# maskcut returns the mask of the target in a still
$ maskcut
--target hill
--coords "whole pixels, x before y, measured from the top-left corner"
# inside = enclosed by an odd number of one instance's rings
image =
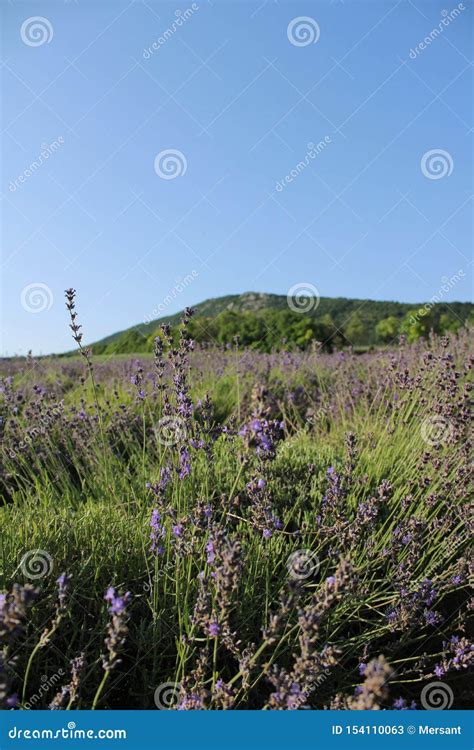
[[[412,340],[427,334],[431,328],[439,333],[449,330],[455,330],[467,321],[474,321],[474,304],[461,302],[408,304],[392,301],[380,301],[342,298],[307,298],[290,306],[286,295],[247,292],[243,294],[208,299],[194,306],[195,314],[191,322],[191,333],[198,342],[212,342],[224,345],[231,343],[237,335],[242,345],[265,350],[296,345],[303,348],[313,340],[321,341],[327,349],[345,345],[368,346],[390,342],[400,333],[405,333]],[[162,324],[178,325],[182,312],[138,324],[92,344],[93,351],[98,354],[124,353],[152,351],[154,339]]]

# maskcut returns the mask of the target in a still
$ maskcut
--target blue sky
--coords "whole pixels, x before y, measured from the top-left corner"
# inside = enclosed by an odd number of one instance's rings
[[[296,284],[314,285],[321,295],[423,302],[439,292],[445,281],[463,269],[462,278],[442,293],[444,301],[472,299],[472,5],[432,1],[310,2],[162,2],[2,0],[2,353],[43,353],[71,349],[62,290],[75,286],[86,341],[92,341],[149,318],[156,308],[171,313],[207,298],[252,290],[285,294]],[[174,163],[155,158],[168,150],[179,153]]]

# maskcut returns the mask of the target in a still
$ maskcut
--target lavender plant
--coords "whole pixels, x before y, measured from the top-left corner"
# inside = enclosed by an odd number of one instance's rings
[[[473,355],[469,331],[366,354],[283,351],[267,354],[238,348],[194,347],[188,334],[191,311],[187,310],[177,333],[166,326],[157,333],[152,356],[92,359],[77,318],[75,291],[66,291],[71,330],[80,356],[36,360],[30,357],[0,362],[2,413],[0,428],[2,575],[0,603],[0,700],[5,708],[21,708],[28,694],[37,693],[43,675],[63,670],[68,675],[57,695],[38,699],[33,708],[154,708],[155,690],[171,683],[177,698],[168,708],[195,710],[335,708],[404,710],[420,705],[422,691],[432,680],[443,680],[454,695],[453,707],[466,707],[472,699],[470,675],[474,653],[469,634],[472,515],[470,511],[472,445],[469,427]],[[53,568],[30,581],[22,562],[26,550],[47,550]]]

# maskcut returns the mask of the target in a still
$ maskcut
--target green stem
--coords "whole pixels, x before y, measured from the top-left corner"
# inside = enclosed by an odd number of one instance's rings
[[[38,642],[34,648],[31,653],[26,667],[23,685],[22,696],[22,704],[25,701],[28,679],[31,668],[34,658],[36,654],[42,647],[46,645],[58,627],[60,620],[59,616],[56,622],[49,632],[44,633],[40,638]]]
[[[104,671],[104,673],[103,677],[94,697],[92,705],[91,710],[95,710],[98,702],[100,698],[101,694],[109,676],[109,671]]]

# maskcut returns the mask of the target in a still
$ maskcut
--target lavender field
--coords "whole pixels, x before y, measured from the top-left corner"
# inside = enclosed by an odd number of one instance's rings
[[[322,355],[317,349],[266,354],[234,348],[194,347],[186,332],[191,312],[187,311],[177,337],[165,326],[152,355],[93,359],[82,341],[79,304],[70,290],[67,301],[78,356],[38,359],[32,357],[1,361],[1,499],[0,698],[5,708],[224,710],[467,708],[473,697],[469,672],[473,650],[468,639],[469,591],[469,487],[472,464],[469,409],[473,359],[472,338],[466,328],[455,334],[358,355],[348,351]]]

